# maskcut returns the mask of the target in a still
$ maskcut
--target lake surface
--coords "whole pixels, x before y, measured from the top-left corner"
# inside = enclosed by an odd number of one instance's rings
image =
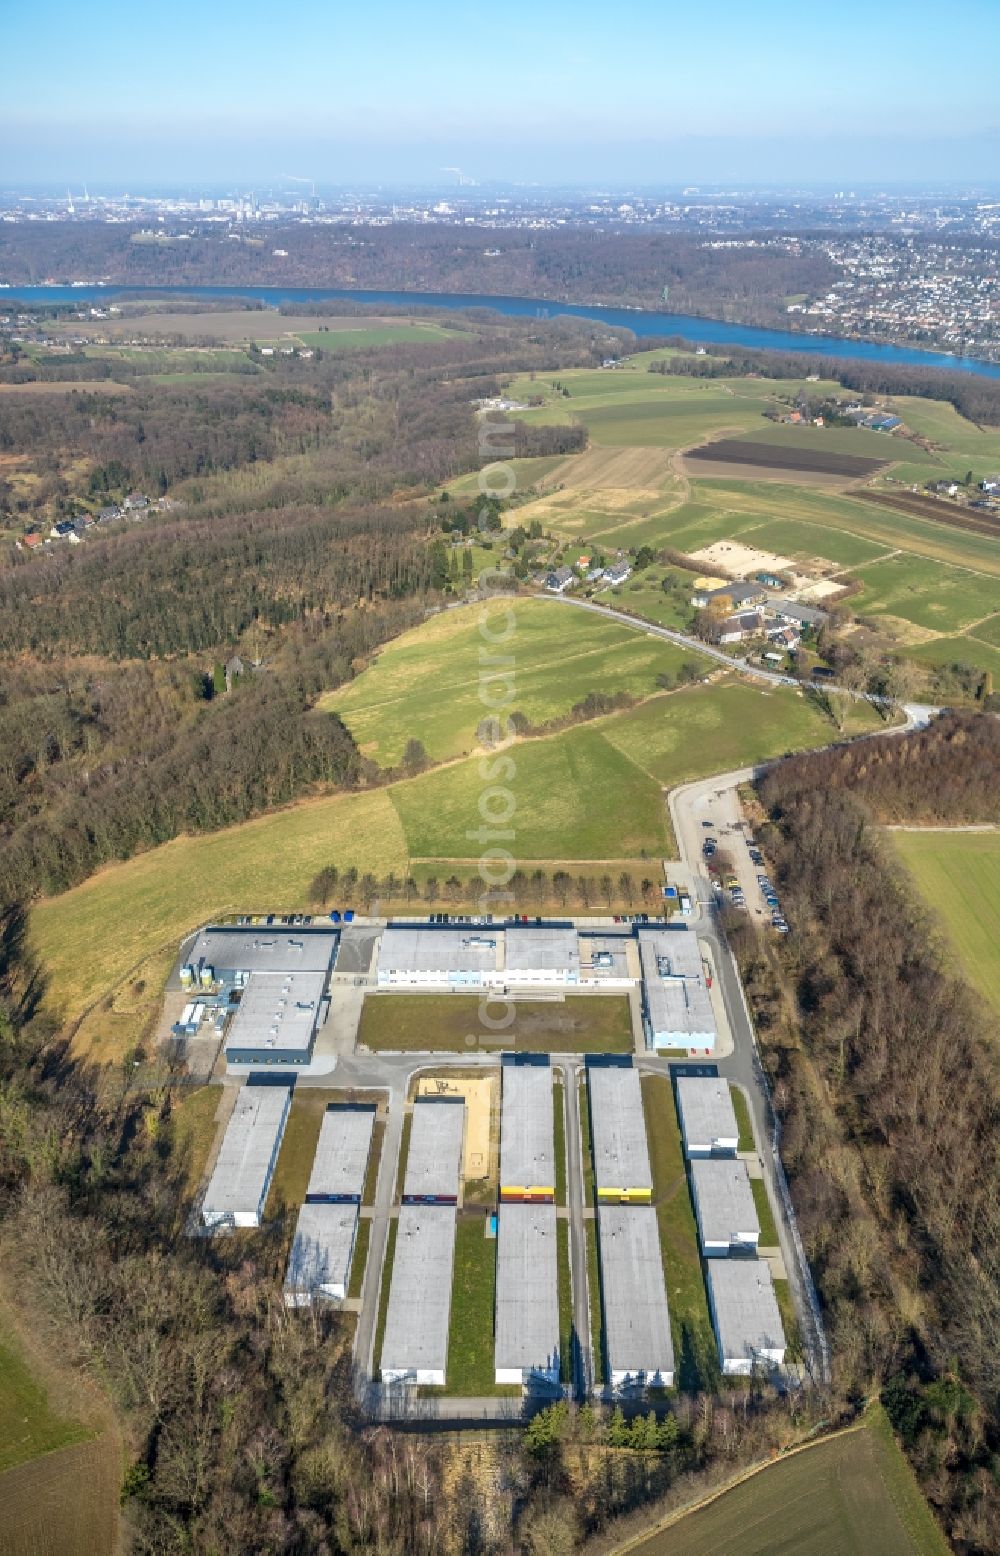
[[[133,287],[88,285],[71,287],[51,286],[12,287],[9,292],[0,292],[0,309],[7,302],[105,302],[121,295],[210,299],[249,298],[273,305],[338,300],[376,305],[427,306],[445,309],[489,308],[506,316],[546,319],[566,315],[630,329],[639,337],[675,334],[695,343],[731,345],[894,365],[910,365],[965,372],[1000,380],[1000,364],[919,348],[753,327],[687,315],[554,302],[538,299],[470,294],[242,286]]]

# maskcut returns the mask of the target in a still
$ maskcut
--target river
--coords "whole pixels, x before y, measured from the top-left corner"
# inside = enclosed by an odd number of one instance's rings
[[[892,365],[906,365],[965,372],[1000,380],[1000,364],[912,347],[746,326],[687,315],[554,302],[537,299],[485,295],[372,290],[240,286],[132,287],[89,284],[77,286],[20,286],[0,293],[0,309],[6,301],[102,303],[121,295],[213,299],[252,299],[273,305],[342,300],[374,305],[429,306],[450,309],[488,308],[510,317],[550,318],[566,315],[631,329],[638,336],[679,336],[696,343],[730,345]]]

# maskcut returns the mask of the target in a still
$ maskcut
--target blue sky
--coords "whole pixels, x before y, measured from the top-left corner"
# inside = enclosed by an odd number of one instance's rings
[[[1000,178],[1000,95],[993,84],[1000,43],[1000,0],[841,0],[827,7],[749,0],[618,0],[539,0],[494,6],[431,0],[264,4],[259,0],[175,0],[169,5],[119,0],[8,0],[2,25],[7,63],[0,95],[0,181],[111,182],[268,181],[291,173],[324,183],[446,181],[446,165],[483,179],[599,184],[796,181],[983,180]]]

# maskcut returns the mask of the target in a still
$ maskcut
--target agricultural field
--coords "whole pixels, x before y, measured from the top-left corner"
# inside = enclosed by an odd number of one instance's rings
[[[739,1552],[741,1556],[774,1556],[780,1552],[806,1552],[813,1556],[948,1556],[949,1548],[921,1494],[880,1408],[875,1406],[862,1426],[780,1459],[705,1506],[675,1520],[661,1532],[628,1546],[632,1556],[705,1556],[705,1552]]]
[[[956,962],[967,978],[1000,1017],[1000,832],[986,832],[898,830],[890,834],[894,848],[913,878],[924,902],[943,928]]]
[[[863,593],[852,602],[858,614],[887,615],[903,619],[917,626],[945,633],[953,633],[985,618],[1000,608],[1000,580],[957,568],[943,566],[921,558],[902,554],[887,557],[855,570],[855,576],[863,583]]]
[[[337,320],[337,327],[327,329],[317,328],[315,319],[311,329],[294,331],[293,343],[328,352],[337,352],[401,344],[433,343],[454,338],[456,334],[466,333],[428,321],[392,320],[376,323],[364,318],[353,318],[349,321]],[[287,332],[282,331],[283,338],[287,338]]]
[[[935,638],[907,650],[907,657],[928,665],[947,667],[956,664],[972,666],[981,671],[992,673],[996,683],[1000,685],[1000,648],[980,640],[977,629],[962,636],[956,636]]]
[[[838,448],[817,446],[814,441],[806,443],[804,439],[768,439],[756,436],[718,439],[686,453],[687,462],[742,466],[766,469],[781,476],[798,473],[836,477],[848,480],[864,479],[883,467],[879,460],[845,452]],[[849,435],[861,439],[861,431]]]
[[[82,1379],[60,1367],[58,1360],[33,1341],[29,1350],[7,1309],[0,1305],[0,1550],[7,1556],[33,1556],[42,1551],[66,1552],[68,1556],[101,1556],[116,1548],[119,1492],[122,1466],[121,1447],[106,1405]]]
[[[385,767],[400,763],[408,738],[419,738],[430,758],[436,761],[470,753],[478,746],[477,728],[494,706],[524,714],[535,725],[567,715],[573,704],[593,692],[647,697],[656,691],[658,674],[675,676],[684,662],[707,672],[709,662],[697,654],[642,635],[626,627],[552,601],[524,600],[511,605],[497,604],[485,612],[481,606],[446,611],[384,647],[373,664],[354,681],[323,698],[319,707],[339,713],[363,752]],[[501,644],[484,636],[485,632],[504,635]]]
[[[813,695],[782,688],[764,690],[736,680],[674,693],[667,699],[655,700],[623,716],[600,722],[606,740],[663,787],[671,787],[707,773],[722,772],[828,742],[837,736],[821,703]],[[847,711],[847,734],[885,727],[878,714],[867,704],[855,704]]]
[[[481,852],[483,791],[498,783],[514,798],[512,851],[519,862],[606,865],[608,871],[661,857],[670,845],[662,787],[836,739],[840,733],[817,699],[789,690],[768,691],[725,679],[655,696],[637,706],[548,736],[523,740],[485,760],[496,765],[484,778],[479,757],[456,761],[378,790],[312,799],[218,833],[180,838],[99,872],[66,894],[37,903],[31,914],[31,940],[49,979],[48,996],[52,1008],[70,1020],[94,1008],[93,1022],[102,1023],[98,1003],[157,954],[167,955],[193,927],[223,913],[260,911],[295,912],[308,906],[308,884],[325,864],[385,876],[468,874]],[[873,726],[877,715],[865,705],[852,714],[847,730]]]
[[[485,1027],[478,995],[391,994],[379,993],[365,998],[357,1040],[374,1051],[439,1052],[510,1051],[544,1053],[632,1052],[634,1046],[629,1001],[625,997],[578,995],[559,1000],[521,1000],[509,1005],[496,1000],[495,1019],[507,1023],[494,1029]]]

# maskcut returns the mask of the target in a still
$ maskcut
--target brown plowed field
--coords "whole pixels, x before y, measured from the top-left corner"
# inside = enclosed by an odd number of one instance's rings
[[[947,502],[911,493],[895,493],[876,491],[865,491],[855,494],[865,500],[885,508],[982,534],[1000,538],[1000,514],[975,513]]]
[[[737,465],[779,472],[816,474],[851,479],[863,479],[883,468],[884,462],[840,453],[833,450],[798,449],[774,444],[757,443],[751,440],[722,439],[685,451],[684,459],[690,461]]]

